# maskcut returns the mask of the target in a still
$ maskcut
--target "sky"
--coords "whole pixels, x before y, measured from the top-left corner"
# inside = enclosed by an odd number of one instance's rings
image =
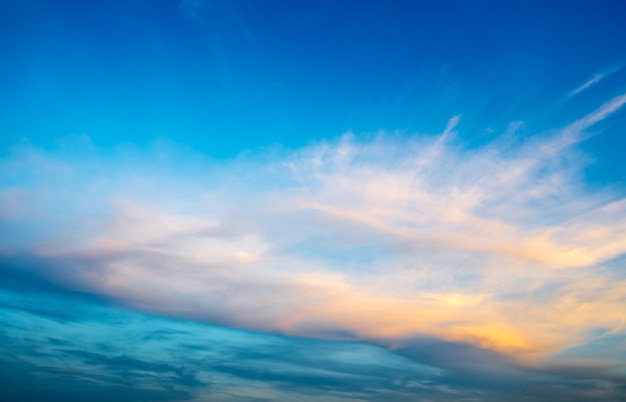
[[[115,0],[0,0],[0,401],[350,401],[626,401],[626,85],[626,4],[622,1],[444,1]]]

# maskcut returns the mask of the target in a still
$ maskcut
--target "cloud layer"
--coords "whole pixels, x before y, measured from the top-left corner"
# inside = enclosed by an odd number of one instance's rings
[[[567,126],[527,138],[509,135],[477,148],[464,148],[455,134],[461,118],[453,117],[441,135],[407,135],[383,132],[366,136],[347,135],[296,150],[272,149],[226,161],[212,161],[185,148],[163,142],[146,151],[128,147],[110,151],[99,150],[84,136],[65,141],[56,150],[44,150],[25,143],[17,146],[2,161],[0,249],[5,258],[27,257],[35,262],[19,269],[55,286],[98,295],[141,311],[272,333],[331,339],[362,340],[410,355],[418,339],[464,345],[501,356],[509,366],[526,369],[564,364],[573,349],[586,364],[611,364],[619,361],[618,346],[584,353],[584,347],[607,337],[622,336],[626,322],[626,280],[613,266],[626,251],[626,199],[617,191],[588,189],[580,176],[586,162],[576,145],[588,136],[586,130],[619,110],[626,102],[626,95],[620,95]]]

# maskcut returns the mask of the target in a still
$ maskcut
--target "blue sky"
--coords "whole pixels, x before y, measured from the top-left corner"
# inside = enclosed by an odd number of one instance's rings
[[[19,401],[52,400],[191,401],[378,401],[619,400],[626,397],[626,278],[623,272],[626,249],[626,165],[623,161],[626,93],[626,7],[619,1],[492,2],[488,1],[321,1],[317,2],[197,0],[145,1],[0,0],[0,304],[1,368],[2,398]]]
[[[70,1],[3,1],[3,45],[3,119],[4,146],[23,136],[50,146],[56,137],[85,133],[104,147],[123,142],[144,144],[159,136],[175,139],[216,157],[234,156],[242,150],[276,144],[300,147],[312,140],[336,136],[347,131],[374,132],[380,129],[436,133],[453,114],[464,114],[470,141],[485,129],[502,130],[510,121],[526,119],[556,102],[571,90],[596,75],[621,67],[620,44],[625,40],[620,2],[552,2],[548,5],[530,2],[516,4],[448,2],[310,2],[218,2],[116,1],[100,4]],[[621,93],[619,83],[599,83],[593,89],[596,100]],[[580,101],[558,109],[561,124],[581,110]]]

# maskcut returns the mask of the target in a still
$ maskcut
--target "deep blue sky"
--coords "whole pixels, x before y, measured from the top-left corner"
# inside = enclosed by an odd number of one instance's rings
[[[0,0],[0,401],[307,401],[613,401],[626,399],[626,273],[626,111],[626,2],[620,1],[124,0]]]
[[[161,136],[191,145],[218,158],[233,156],[243,149],[277,144],[298,148],[315,139],[337,136],[345,132],[374,132],[380,129],[432,133],[440,131],[452,114],[464,115],[465,136],[475,140],[488,127],[499,131],[512,120],[524,120],[603,69],[617,68],[623,60],[626,18],[621,1],[486,2],[444,1],[343,1],[295,2],[273,1],[189,1],[182,5],[175,1],[2,1],[1,52],[4,60],[0,67],[3,146],[10,145],[23,136],[48,147],[57,137],[85,133],[100,145],[108,146],[124,141],[143,144]],[[624,78],[595,89],[597,98],[609,97],[624,90]],[[580,111],[575,103],[559,113],[558,125]]]

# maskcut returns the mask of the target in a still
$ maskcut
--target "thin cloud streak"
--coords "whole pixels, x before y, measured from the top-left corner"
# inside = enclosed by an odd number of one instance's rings
[[[580,86],[570,92],[569,96],[573,96],[579,93],[601,81],[606,75],[606,74],[597,73],[590,79]]]
[[[622,69],[622,65],[606,71],[594,74],[593,77],[578,87],[571,91],[568,95],[570,97],[574,96],[582,92],[598,83],[605,78],[610,75],[614,74]]]

